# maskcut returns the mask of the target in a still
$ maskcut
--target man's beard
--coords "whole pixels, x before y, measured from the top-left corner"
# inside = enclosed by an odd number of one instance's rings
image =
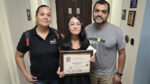
[[[107,17],[105,21],[101,16],[97,16],[94,18],[93,19],[95,23],[95,24],[100,25],[105,24],[107,21]],[[101,22],[97,22],[96,19],[97,18],[101,18],[103,20]]]

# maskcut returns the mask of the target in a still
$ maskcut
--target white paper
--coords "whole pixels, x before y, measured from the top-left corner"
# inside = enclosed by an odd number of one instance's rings
[[[97,50],[91,46],[90,46],[86,49],[89,50],[93,50],[93,54],[94,56]]]

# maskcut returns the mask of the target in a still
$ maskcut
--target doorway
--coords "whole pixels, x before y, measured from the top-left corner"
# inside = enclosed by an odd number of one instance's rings
[[[91,23],[92,21],[91,17],[92,11],[92,0],[56,0],[56,5],[57,19],[57,23],[58,29],[60,32],[64,34],[65,30],[64,31],[66,23],[66,22],[69,15],[74,14],[72,15],[76,14],[80,16],[81,20],[83,23],[84,27]]]

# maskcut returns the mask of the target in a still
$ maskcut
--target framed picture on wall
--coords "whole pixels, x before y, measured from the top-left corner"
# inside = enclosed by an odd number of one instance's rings
[[[125,20],[126,18],[126,9],[123,9],[122,12],[122,20]]]
[[[134,26],[135,17],[136,13],[136,11],[129,11],[128,16],[127,24],[130,26]]]
[[[138,0],[131,0],[130,3],[130,8],[137,8],[137,4]]]

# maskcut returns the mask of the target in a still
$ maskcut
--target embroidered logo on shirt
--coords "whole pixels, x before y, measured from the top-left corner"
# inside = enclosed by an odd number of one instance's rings
[[[89,40],[90,44],[99,44],[100,42],[105,43],[105,40],[104,40],[99,37],[97,38],[90,38]]]
[[[52,39],[54,40],[50,40],[50,44],[57,44],[56,39]]]

